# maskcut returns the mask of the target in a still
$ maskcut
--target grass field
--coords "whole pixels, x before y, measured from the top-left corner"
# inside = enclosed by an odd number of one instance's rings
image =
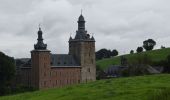
[[[169,96],[170,90],[170,75],[166,74],[165,74],[160,75],[140,76],[136,77],[122,78],[103,80],[97,81],[86,84],[82,84],[74,86],[67,87],[65,88],[44,90],[32,92],[24,93],[16,95],[0,97],[0,100],[170,100],[170,94]]]
[[[129,60],[132,60],[136,58],[137,56],[146,54],[153,60],[151,61],[156,61],[165,60],[168,55],[170,55],[170,48],[167,48],[163,49],[159,49],[151,51],[144,52],[140,53],[128,54],[123,56],[125,57]],[[108,58],[100,60],[99,60],[95,63],[100,66],[103,70],[104,69],[110,65],[120,65],[120,56],[118,56],[116,57]]]

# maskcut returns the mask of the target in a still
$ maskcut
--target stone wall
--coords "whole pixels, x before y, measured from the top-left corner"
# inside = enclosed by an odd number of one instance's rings
[[[95,42],[93,41],[73,41],[75,40],[69,42],[69,54],[73,55],[80,65],[81,67],[81,82],[95,81],[96,79],[96,68],[95,53]]]

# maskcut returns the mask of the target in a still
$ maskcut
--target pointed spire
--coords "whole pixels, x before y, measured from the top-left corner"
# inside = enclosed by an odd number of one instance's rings
[[[69,41],[72,40],[72,35],[71,37],[72,33],[70,33],[70,36]]]
[[[93,35],[95,34],[93,33],[92,33],[91,41],[92,40],[96,41],[95,40]]]
[[[82,10],[81,9],[81,14],[78,19],[78,30],[82,30],[85,31],[85,20],[82,14]]]
[[[69,41],[73,40],[72,39],[72,37],[70,35]]]
[[[91,40],[94,40],[95,41],[94,37],[92,35]]]

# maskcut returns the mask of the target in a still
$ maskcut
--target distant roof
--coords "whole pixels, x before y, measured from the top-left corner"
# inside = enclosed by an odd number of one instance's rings
[[[51,66],[54,67],[80,67],[80,66],[76,61],[72,55],[64,54],[52,54],[51,57]]]
[[[19,59],[15,59],[16,69],[21,68],[31,68],[31,59],[29,58],[21,58]]]
[[[112,65],[110,66],[106,69],[103,71],[106,73],[114,73],[115,71],[124,70],[122,69],[127,69],[129,67],[125,66],[116,65]]]
[[[72,55],[64,54],[51,54],[51,66],[54,67],[80,67],[80,64],[78,64]],[[22,59],[18,59],[15,61],[17,61],[16,65],[18,66],[16,67],[23,68],[31,68],[31,59],[29,58],[25,58],[27,59],[23,58]]]

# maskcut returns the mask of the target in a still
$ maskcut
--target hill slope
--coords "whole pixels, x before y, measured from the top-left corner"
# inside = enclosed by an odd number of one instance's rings
[[[140,53],[128,54],[123,56],[125,57],[129,60],[135,59],[135,57],[139,56],[137,55],[142,55],[146,54],[154,61],[156,61],[165,60],[168,55],[170,55],[170,48],[166,48],[164,49],[160,49],[144,52]],[[102,69],[104,69],[110,65],[119,65],[120,63],[120,56],[115,57],[109,58],[108,58],[100,60],[96,62],[98,66],[99,65]]]
[[[66,87],[68,88],[54,89],[44,90],[27,93],[19,94],[17,95],[0,97],[0,100],[169,100],[170,86],[170,75],[166,74],[162,74],[162,75],[139,76],[137,77],[121,78],[105,80],[102,80],[86,84],[81,84],[76,86]],[[169,99],[162,99],[162,95],[165,98],[169,97]],[[158,99],[153,99],[156,98]]]

